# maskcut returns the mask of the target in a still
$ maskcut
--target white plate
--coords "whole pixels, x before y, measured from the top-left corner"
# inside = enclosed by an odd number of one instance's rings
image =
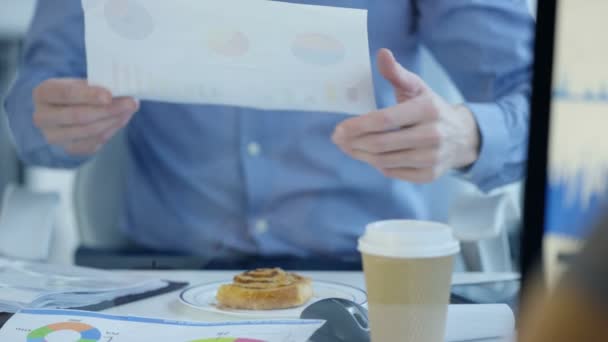
[[[218,307],[216,299],[217,290],[221,285],[231,283],[231,281],[222,281],[192,286],[182,291],[180,295],[180,301],[189,306],[207,312],[226,315],[257,318],[299,318],[305,307],[317,301],[328,298],[342,298],[350,300],[364,306],[367,302],[367,293],[361,289],[347,285],[338,283],[323,281],[313,281],[313,298],[306,304],[300,307],[288,309],[274,310],[241,310]]]

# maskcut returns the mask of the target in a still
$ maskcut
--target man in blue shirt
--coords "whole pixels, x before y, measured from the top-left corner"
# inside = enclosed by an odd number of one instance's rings
[[[168,104],[113,97],[107,90],[87,84],[82,11],[79,0],[40,1],[25,46],[25,55],[18,79],[5,102],[10,124],[22,159],[29,164],[63,168],[78,167],[99,150],[116,132],[125,126],[130,155],[124,213],[120,223],[134,243],[151,249],[225,258],[242,256],[345,257],[356,255],[356,239],[370,221],[395,218],[429,219],[431,203],[425,192],[427,184],[453,169],[486,191],[521,178],[526,153],[534,24],[525,0],[498,1],[454,0],[373,1],[303,0],[297,2],[321,5],[366,8],[369,12],[369,35],[377,102],[381,109],[355,117],[339,114],[269,111],[224,106]],[[448,104],[415,75],[419,68],[421,44],[429,48],[461,90],[467,102],[457,105]]]

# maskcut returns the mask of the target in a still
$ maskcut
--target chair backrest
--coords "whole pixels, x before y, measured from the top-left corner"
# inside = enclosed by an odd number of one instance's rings
[[[128,246],[128,240],[123,232],[119,228],[119,222],[120,212],[124,202],[125,174],[128,158],[128,153],[125,134],[122,130],[88,163],[78,170],[75,180],[73,198],[77,225],[80,237],[80,246],[101,249],[114,249]]]

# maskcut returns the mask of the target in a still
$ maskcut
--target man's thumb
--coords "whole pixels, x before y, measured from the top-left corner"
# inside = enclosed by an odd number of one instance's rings
[[[415,74],[407,70],[398,63],[390,50],[386,49],[381,49],[378,53],[377,58],[377,62],[380,73],[392,84],[395,89],[396,94],[409,97],[414,97],[423,92],[426,88],[425,83]]]

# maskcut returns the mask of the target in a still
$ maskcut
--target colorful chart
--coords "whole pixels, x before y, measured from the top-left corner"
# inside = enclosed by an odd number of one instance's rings
[[[346,89],[346,97],[351,103],[355,103],[361,100],[365,96],[366,90],[368,87],[366,83],[366,80],[361,80],[356,84]]]
[[[311,64],[325,66],[337,64],[344,60],[346,52],[344,45],[336,39],[327,35],[315,33],[299,34],[294,41],[291,48],[294,55],[303,62]]]
[[[332,83],[328,83],[326,87],[326,97],[328,102],[331,103],[336,103],[338,100],[338,89],[336,85]]]
[[[108,24],[116,33],[125,38],[132,40],[141,40],[145,39],[151,35],[155,28],[155,24],[153,18],[143,5],[134,0],[107,0],[105,8],[105,16]]]
[[[253,339],[243,338],[213,338],[209,339],[204,339],[192,341],[190,342],[265,342],[265,341]]]
[[[249,50],[250,45],[248,37],[242,32],[234,30],[218,30],[212,32],[208,35],[207,44],[211,50],[220,55],[228,57],[240,57],[246,54]]]
[[[37,329],[28,334],[27,338],[27,342],[46,342],[46,337],[51,334],[62,331],[70,331],[80,333],[80,339],[75,342],[98,342],[101,338],[101,332],[96,328],[87,324],[75,322],[66,322],[64,323],[58,323],[45,326]]]

